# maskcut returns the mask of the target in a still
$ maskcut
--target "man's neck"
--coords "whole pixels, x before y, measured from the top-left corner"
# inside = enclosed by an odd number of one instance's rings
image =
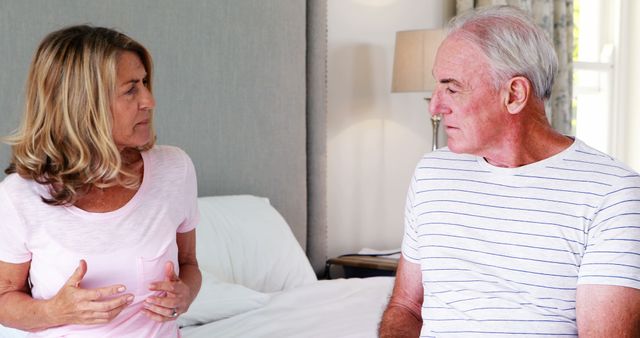
[[[514,124],[499,146],[482,155],[488,163],[498,167],[505,167],[512,168],[519,167],[540,161],[555,155],[565,150],[573,143],[572,139],[557,132],[550,126],[543,114],[537,114],[514,120]]]

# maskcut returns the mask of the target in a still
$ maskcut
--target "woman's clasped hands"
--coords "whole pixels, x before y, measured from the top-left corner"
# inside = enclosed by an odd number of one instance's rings
[[[80,285],[87,271],[87,264],[85,260],[81,260],[78,267],[55,296],[48,301],[47,312],[54,326],[73,324],[105,324],[117,317],[120,312],[133,302],[134,296],[130,293],[123,293],[127,290],[124,285],[115,285],[90,289],[83,289]],[[178,278],[174,270],[173,262],[167,262],[165,266],[165,280],[149,284],[150,291],[161,291],[160,295],[148,297],[145,301],[141,311],[150,319],[161,322],[174,320],[188,309],[188,300],[190,296],[190,288]]]

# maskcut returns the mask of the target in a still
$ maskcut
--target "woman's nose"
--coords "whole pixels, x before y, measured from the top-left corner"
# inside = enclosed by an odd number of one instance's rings
[[[143,93],[140,104],[140,108],[143,109],[153,109],[156,105],[154,96],[148,88],[144,87],[143,92]]]

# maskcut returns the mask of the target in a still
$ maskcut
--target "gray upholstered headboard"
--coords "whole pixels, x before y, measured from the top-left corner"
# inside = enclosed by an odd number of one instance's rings
[[[199,195],[251,194],[268,197],[289,223],[302,246],[307,248],[307,220],[323,226],[310,230],[309,255],[315,268],[319,270],[326,250],[324,220],[324,77],[326,48],[325,1],[307,1],[291,0],[182,0],[112,0],[108,1],[64,0],[0,1],[0,135],[6,135],[17,126],[21,112],[24,85],[31,57],[39,41],[50,31],[69,25],[87,23],[119,29],[145,45],[153,54],[155,65],[154,87],[157,104],[155,122],[160,144],[177,145],[189,153],[196,167],[199,183]],[[4,167],[8,162],[10,148],[3,144],[0,148],[0,164]],[[308,207],[307,200],[315,200],[319,207]]]

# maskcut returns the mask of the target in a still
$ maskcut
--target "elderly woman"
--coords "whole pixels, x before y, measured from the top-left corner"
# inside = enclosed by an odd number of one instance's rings
[[[8,139],[13,151],[6,178],[0,184],[0,287],[0,324],[31,332],[38,337],[179,337],[176,317],[185,312],[199,291],[201,279],[195,253],[195,226],[198,221],[196,179],[193,164],[184,152],[174,147],[156,146],[152,120],[155,103],[151,88],[152,70],[151,56],[144,47],[124,34],[105,28],[85,26],[74,26],[51,33],[41,43],[35,55],[29,72],[23,121],[18,131]]]

